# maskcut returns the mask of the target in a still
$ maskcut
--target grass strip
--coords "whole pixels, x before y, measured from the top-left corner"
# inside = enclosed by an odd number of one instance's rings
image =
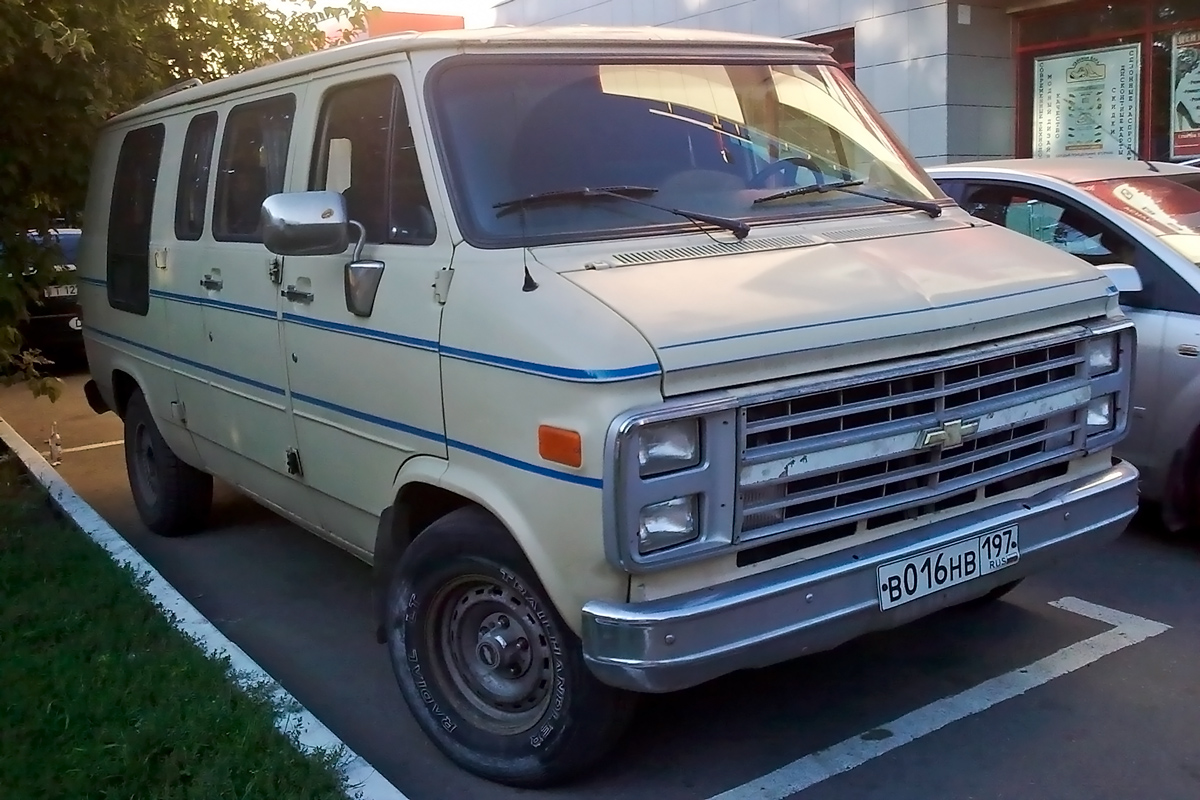
[[[302,800],[346,799],[334,752],[305,756],[274,724],[275,712],[265,690],[245,692],[234,683],[227,661],[211,658],[179,631],[139,587],[139,578],[115,563],[80,531],[53,515],[43,492],[0,453],[0,796],[3,800],[90,798],[151,800],[284,798]]]

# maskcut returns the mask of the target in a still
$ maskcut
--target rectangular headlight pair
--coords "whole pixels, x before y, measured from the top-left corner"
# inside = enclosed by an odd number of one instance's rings
[[[1120,345],[1118,335],[1109,334],[1091,338],[1084,345],[1088,378],[1097,378],[1112,374],[1120,367]],[[1086,431],[1088,436],[1110,432],[1116,425],[1117,399],[1115,394],[1109,393],[1093,397],[1087,408]]]
[[[638,433],[638,461],[640,477],[645,478],[672,474],[699,466],[701,459],[700,428],[698,419],[690,418],[644,426]],[[638,533],[638,549],[642,555],[695,540],[699,535],[698,514],[699,498],[694,494],[644,506],[641,511]]]
[[[723,395],[677,400],[627,412],[613,420],[606,450],[611,463],[606,478],[606,550],[610,561],[632,572],[650,571],[702,558],[729,547],[734,537],[738,459],[738,399]]]

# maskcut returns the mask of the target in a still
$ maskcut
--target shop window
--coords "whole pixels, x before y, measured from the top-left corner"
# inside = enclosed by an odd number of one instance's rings
[[[832,48],[832,56],[853,81],[855,74],[855,35],[853,27],[828,33],[801,37],[805,41],[815,44],[828,46]]]
[[[1138,32],[1145,24],[1145,9],[1142,3],[1136,2],[1104,3],[1084,12],[1074,3],[1075,8],[1059,8],[1049,13],[1024,18],[1019,27],[1019,45],[1023,47],[1052,45],[1059,42],[1084,40]]]
[[[1031,156],[1099,156],[1177,160],[1200,157],[1200,0],[1128,0],[1121,3],[1086,0],[1017,15],[1018,69],[1018,155]]]
[[[1168,24],[1192,21],[1200,17],[1200,0],[1171,0],[1167,2],[1156,2],[1154,9],[1154,20],[1159,23]]]

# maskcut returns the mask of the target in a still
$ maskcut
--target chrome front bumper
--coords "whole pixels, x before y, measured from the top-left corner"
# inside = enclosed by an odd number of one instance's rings
[[[698,591],[654,601],[625,604],[592,601],[583,608],[583,649],[589,668],[606,684],[642,692],[666,692],[687,688],[740,669],[762,667],[831,648],[871,631],[894,627],[973,598],[1036,571],[1067,554],[1117,538],[1137,510],[1139,474],[1131,464],[1118,461],[1107,471],[1056,487],[1024,501],[1013,501],[910,530],[875,542]],[[883,612],[880,608],[876,570],[880,565],[1011,524],[1019,524],[1021,555],[1017,564]]]

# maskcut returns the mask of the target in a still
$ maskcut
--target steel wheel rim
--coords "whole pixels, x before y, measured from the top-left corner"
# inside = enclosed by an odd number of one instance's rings
[[[472,575],[455,579],[441,588],[431,604],[432,615],[427,626],[427,641],[441,684],[448,689],[448,701],[475,727],[500,735],[516,735],[532,729],[538,723],[553,698],[557,672],[545,625],[526,601],[511,588],[488,576]]]
[[[134,443],[134,455],[137,477],[142,493],[151,504],[156,503],[159,495],[159,484],[158,467],[154,444],[146,424],[140,424],[135,428]]]

